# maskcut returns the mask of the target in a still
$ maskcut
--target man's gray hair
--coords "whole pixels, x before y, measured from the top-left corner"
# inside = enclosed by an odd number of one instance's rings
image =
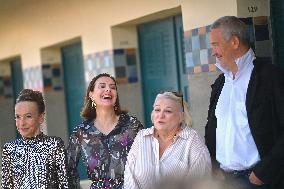
[[[246,24],[243,22],[238,18],[234,16],[225,16],[216,20],[211,26],[211,30],[214,29],[221,29],[222,35],[226,42],[230,40],[232,36],[237,36],[240,41],[240,42],[246,46],[250,46],[249,37],[247,30]]]

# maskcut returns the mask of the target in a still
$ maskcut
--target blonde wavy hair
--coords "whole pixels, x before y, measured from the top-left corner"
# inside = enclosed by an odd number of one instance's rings
[[[157,95],[155,100],[154,104],[156,103],[157,99],[161,98],[165,98],[170,99],[174,101],[180,106],[181,110],[182,113],[183,111],[184,121],[183,125],[185,126],[192,127],[192,118],[189,107],[188,103],[183,99],[183,95],[181,93],[175,92],[166,91],[166,92],[161,93]]]

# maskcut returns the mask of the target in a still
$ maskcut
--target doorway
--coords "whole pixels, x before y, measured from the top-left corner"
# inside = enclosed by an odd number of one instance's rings
[[[185,62],[183,36],[182,16],[179,15],[139,25],[138,28],[139,48],[141,69],[143,97],[144,104],[145,126],[152,127],[151,116],[152,107],[157,94],[162,91],[178,91],[183,93],[185,100],[188,100],[188,85],[187,76],[185,68]]]
[[[67,117],[68,134],[71,135],[73,130],[76,126],[82,122],[80,115],[80,112],[82,108],[83,104],[85,89],[84,67],[83,66],[83,56],[82,49],[80,41],[79,43],[75,43],[70,45],[65,46],[61,48],[62,62],[64,73],[64,86],[66,103]],[[81,179],[87,178],[87,173],[81,160],[79,163],[79,174]]]

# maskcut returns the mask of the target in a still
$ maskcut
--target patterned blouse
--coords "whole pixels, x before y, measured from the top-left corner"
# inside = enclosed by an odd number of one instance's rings
[[[135,137],[139,130],[143,129],[143,125],[134,117],[124,114],[120,114],[118,123],[112,131],[107,135],[103,134],[94,126],[94,122],[89,122],[87,121],[77,126],[74,130],[70,138],[69,145],[67,151],[68,156],[69,172],[71,175],[72,189],[79,189],[79,178],[77,170],[78,160],[82,157],[84,164],[87,169],[88,178],[92,181],[91,189],[106,188],[120,189],[123,185],[123,180],[124,168],[128,153]]]
[[[59,137],[55,137],[47,136],[42,133],[33,138],[25,139],[18,139],[9,143],[5,143],[2,153],[2,189],[43,189],[68,188],[68,179],[66,169],[67,162],[66,159],[66,151],[64,147],[64,143]]]

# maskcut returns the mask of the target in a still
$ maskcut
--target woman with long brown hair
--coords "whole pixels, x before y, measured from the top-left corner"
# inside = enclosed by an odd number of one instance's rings
[[[124,180],[124,168],[128,152],[138,131],[143,128],[142,124],[134,116],[129,116],[126,112],[121,110],[117,90],[116,82],[114,78],[108,74],[104,73],[93,78],[88,87],[86,94],[83,108],[81,114],[85,121],[77,126],[74,130],[70,138],[68,149],[68,161],[70,172],[70,177],[72,184],[72,188],[79,188],[79,181],[80,181],[77,170],[78,161],[82,157],[89,179],[93,182],[89,189],[108,188],[118,189],[122,188]]]

